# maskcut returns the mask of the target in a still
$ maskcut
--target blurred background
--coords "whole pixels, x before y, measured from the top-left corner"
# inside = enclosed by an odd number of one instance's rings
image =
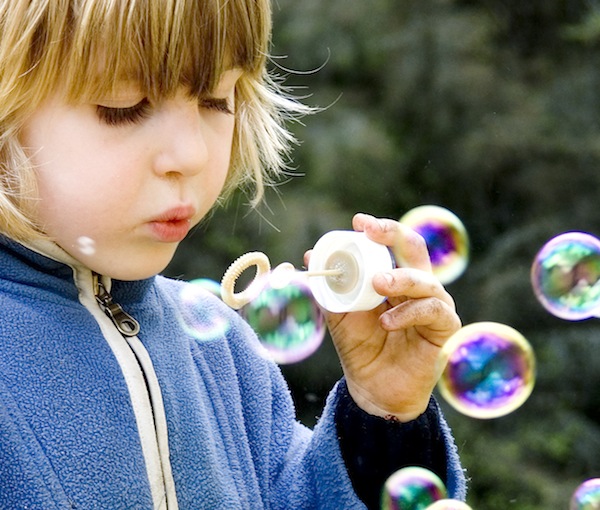
[[[457,413],[440,398],[471,481],[468,503],[476,510],[542,510],[567,508],[571,494],[583,480],[600,476],[600,323],[597,319],[569,322],[550,316],[534,298],[528,274],[535,254],[549,238],[572,229],[600,236],[600,2],[593,0],[326,0],[275,0],[274,69],[306,104],[328,108],[292,127],[301,143],[293,153],[293,170],[256,211],[241,193],[217,211],[186,240],[165,274],[185,279],[210,278],[218,281],[231,262],[246,251],[265,251],[274,266],[286,260],[301,268],[303,254],[327,230],[349,229],[352,215],[359,211],[396,219],[417,205],[434,204],[450,209],[463,221],[471,240],[471,260],[462,278],[446,286],[455,299],[464,324],[494,320],[516,328],[532,343],[537,359],[537,378],[533,394],[520,409],[502,418],[481,421]],[[332,385],[342,373],[328,338],[317,352],[303,363],[282,366],[292,390],[301,422],[313,426]]]

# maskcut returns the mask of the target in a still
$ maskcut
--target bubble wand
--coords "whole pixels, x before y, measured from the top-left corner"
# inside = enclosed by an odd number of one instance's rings
[[[317,302],[328,311],[339,313],[374,309],[386,299],[375,291],[371,282],[376,273],[393,269],[395,262],[389,248],[370,240],[363,232],[345,231],[331,231],[320,238],[314,246],[307,271],[299,272],[308,278],[309,286]],[[271,272],[271,265],[267,256],[261,252],[251,252],[243,255],[234,261],[224,275],[221,284],[223,301],[234,309],[242,308],[260,292],[260,280]],[[242,273],[255,265],[256,273],[251,283],[241,292],[235,292],[235,283]],[[285,281],[285,273],[291,274],[296,271],[292,263],[282,263],[273,272],[275,280],[278,276]]]

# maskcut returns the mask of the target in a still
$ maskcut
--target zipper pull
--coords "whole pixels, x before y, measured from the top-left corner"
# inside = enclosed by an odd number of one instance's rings
[[[125,312],[119,304],[113,302],[113,298],[102,283],[98,280],[95,281],[96,291],[96,299],[100,307],[111,320],[120,333],[125,336],[130,337],[136,336],[140,330],[140,325],[132,316]]]

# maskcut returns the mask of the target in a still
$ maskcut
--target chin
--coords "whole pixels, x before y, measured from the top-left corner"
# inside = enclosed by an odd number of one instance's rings
[[[126,250],[118,250],[100,249],[91,257],[81,258],[80,260],[89,267],[92,271],[115,280],[130,281],[142,280],[155,276],[165,269],[171,261],[175,252],[176,246],[160,246],[158,250],[156,246],[138,246]]]
[[[126,274],[122,275],[119,273],[104,275],[109,277],[113,280],[126,281],[135,281],[144,280],[155,276],[161,272],[157,271],[152,273]]]
[[[134,281],[147,279],[155,276],[164,270],[167,266],[168,262],[160,265],[139,266],[128,268],[119,268],[107,271],[104,275],[116,280],[129,281]]]
[[[151,263],[145,264],[141,262],[138,264],[132,264],[130,261],[128,264],[118,263],[118,262],[110,266],[106,266],[97,269],[91,268],[96,272],[101,275],[117,280],[126,281],[132,281],[143,280],[155,276],[165,269],[170,261],[170,259],[158,264],[156,260]]]

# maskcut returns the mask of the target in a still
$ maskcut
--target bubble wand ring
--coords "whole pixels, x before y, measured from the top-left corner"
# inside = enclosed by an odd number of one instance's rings
[[[250,252],[241,256],[232,263],[227,270],[224,275],[221,282],[221,287],[222,299],[227,305],[236,310],[241,308],[251,301],[256,294],[256,285],[259,280],[270,272],[271,266],[268,258],[263,252]],[[235,293],[235,284],[237,280],[244,271],[252,266],[256,266],[256,275],[249,285],[241,292]]]
[[[375,273],[393,269],[396,264],[388,247],[374,242],[366,237],[364,233],[353,231],[331,231],[320,238],[314,246],[307,271],[301,271],[306,277],[316,277],[309,285],[314,298],[326,310],[336,313],[370,310],[382,303],[386,298],[375,291],[372,285],[372,279]],[[263,252],[251,252],[243,255],[232,263],[222,278],[221,287],[222,300],[231,308],[240,309],[254,299],[260,292],[259,281],[271,271],[269,258]],[[257,271],[253,280],[244,291],[235,294],[235,282],[246,269],[256,265]],[[275,268],[274,273],[280,270],[280,277],[288,271],[291,275],[295,270],[291,263],[285,262]]]

